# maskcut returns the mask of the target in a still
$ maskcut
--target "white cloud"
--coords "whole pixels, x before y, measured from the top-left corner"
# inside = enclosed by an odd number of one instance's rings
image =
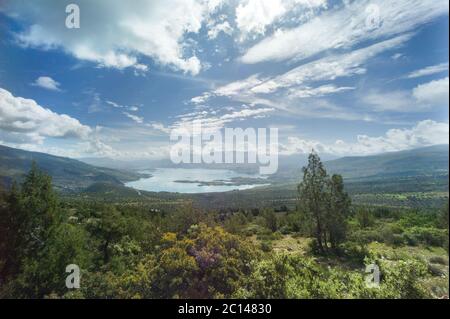
[[[423,109],[422,107],[418,107],[417,102],[413,99],[410,91],[404,90],[400,90],[388,92],[381,92],[376,90],[372,90],[363,94],[362,100],[363,104],[370,106],[371,110],[378,112],[392,111],[401,112],[409,112],[416,111],[419,109]]]
[[[46,137],[74,137],[83,139],[87,139],[92,130],[87,126],[83,125],[76,119],[64,114],[58,114],[37,104],[34,100],[14,96],[7,90],[0,88],[0,130],[7,132],[11,136],[21,137],[25,140],[30,140],[36,143],[42,143]]]
[[[411,38],[411,34],[406,34],[387,40],[344,54],[332,55],[298,66],[283,74],[271,77],[265,77],[255,74],[245,79],[232,82],[205,93],[192,99],[191,102],[198,104],[204,104],[207,100],[217,97],[227,97],[234,101],[254,105],[259,105],[274,108],[295,116],[313,118],[329,118],[351,120],[373,121],[374,117],[364,109],[351,109],[339,106],[330,101],[317,98],[355,89],[354,87],[346,86],[339,87],[332,83],[339,78],[349,77],[366,74],[366,65],[370,59],[383,52],[400,47]],[[367,104],[374,104],[374,99]],[[322,83],[328,81],[331,83]]]
[[[235,95],[240,94],[260,84],[263,80],[259,79],[259,75],[255,74],[243,80],[232,82],[226,85],[222,86],[218,88],[212,92],[216,95],[221,96],[231,96]]]
[[[123,114],[135,122],[139,124],[142,124],[144,119],[142,118],[144,117],[140,117],[136,115],[132,114],[128,112],[123,112]]]
[[[236,19],[236,24],[242,34],[241,40],[243,40],[250,36],[256,36],[264,34],[268,26],[272,25],[276,20],[282,17],[296,8],[296,9],[309,10],[326,7],[327,1],[325,0],[272,0],[268,1],[264,0],[242,0],[235,9]]]
[[[285,30],[281,29],[252,47],[240,59],[245,63],[252,64],[267,61],[280,61],[293,58],[304,59],[325,51],[332,49],[350,48],[365,41],[390,37],[414,30],[437,17],[448,14],[448,0],[362,0],[358,1],[347,2],[339,8],[328,11],[298,27]]]
[[[80,59],[94,62],[106,67],[123,68],[133,67],[141,71],[146,71],[148,67],[139,61],[141,56],[150,57],[158,63],[195,75],[200,72],[201,62],[189,47],[188,34],[199,32],[205,19],[219,7],[223,1],[213,0],[168,0],[164,1],[142,0],[135,0],[132,5],[123,1],[98,1],[82,0],[76,1],[80,8],[81,24],[81,29],[67,29],[64,24],[66,17],[63,3],[57,5],[51,0],[43,0],[38,3],[31,1],[17,1],[7,0],[3,7],[6,13],[13,17],[31,25],[27,30],[18,34],[18,39],[23,45],[48,49],[60,48]]]
[[[38,78],[31,84],[45,89],[56,91],[60,91],[60,83],[56,81],[50,77],[46,76],[42,76]]]
[[[130,126],[126,123],[123,127],[111,128],[99,127],[91,128],[82,124],[78,120],[63,114],[58,114],[38,104],[33,100],[14,96],[5,89],[0,88],[0,143],[12,147],[41,152],[61,156],[76,158],[90,156],[133,158],[160,158],[168,153],[167,141],[158,142],[152,139],[161,134],[155,134],[155,130],[168,132],[169,128],[165,127],[160,123],[152,123],[153,130],[139,125]],[[144,119],[127,113],[135,121],[140,122]],[[65,138],[64,142],[54,138]],[[52,144],[47,143],[52,138]]]
[[[337,155],[367,155],[387,152],[398,151],[428,146],[449,143],[449,124],[437,122],[430,120],[425,120],[417,123],[414,127],[407,129],[389,129],[384,136],[372,137],[365,135],[358,135],[355,142],[346,142],[339,140],[331,144],[327,144],[312,140],[307,140],[295,137],[290,137],[287,144],[281,147],[281,154],[309,153],[313,148],[319,152]]]
[[[350,90],[354,90],[356,88],[352,87],[337,87],[333,85],[325,85],[314,88],[308,87],[298,87],[290,89],[288,95],[289,98],[300,98],[321,97],[330,94],[337,93]]]
[[[245,79],[228,83],[228,84],[221,86],[212,91],[203,93],[202,95],[192,98],[191,102],[195,104],[203,104],[208,100],[214,97],[227,97],[236,99],[238,96],[237,100],[244,102],[251,102],[253,98],[252,97],[252,93],[250,90],[257,85],[261,84],[264,80],[259,78],[259,74],[255,74]],[[250,96],[250,100],[248,99]]]
[[[115,108],[123,108],[123,106],[116,103],[112,101],[107,101],[105,102]]]
[[[94,137],[87,142],[83,144],[83,146],[79,151],[79,153],[89,154],[93,154],[97,156],[115,157],[120,156],[120,152],[116,151],[114,148],[109,145],[108,145],[101,141],[98,137]]]
[[[419,102],[430,105],[439,106],[448,106],[449,100],[449,78],[447,77],[442,79],[433,81],[417,86],[413,91],[413,95]]]
[[[448,71],[449,64],[448,63],[442,63],[437,65],[431,66],[418,70],[412,72],[407,75],[407,78],[416,78],[435,74],[443,72]]]
[[[286,8],[284,5],[282,0],[273,0],[269,1],[259,0],[247,0],[237,6],[236,11],[236,23],[239,29],[245,34],[253,32],[261,34],[264,34],[266,26],[272,23],[277,18],[286,13]]]
[[[170,128],[165,126],[163,123],[157,122],[154,122],[147,124],[147,126],[159,131],[163,132],[164,133],[169,134],[171,130]]]
[[[401,112],[419,112],[428,111],[433,108],[444,107],[449,104],[449,81],[448,77],[443,79],[433,81],[418,85],[413,90],[398,90],[385,92],[381,92],[376,90],[372,90],[364,94],[361,100],[363,103],[369,105],[373,111],[380,112],[390,111]]]
[[[120,109],[125,109],[129,111],[135,112],[139,110],[139,107],[135,106],[133,106],[121,105],[115,102],[107,100],[106,103],[107,104],[115,108]]]
[[[201,95],[202,96],[193,97],[190,101],[191,103],[196,104],[202,104],[206,102],[211,96],[211,94],[207,92],[206,92]]]
[[[242,109],[234,111],[220,115],[216,115],[212,116],[210,112],[206,111],[196,112],[188,114],[182,115],[179,121],[175,122],[171,127],[171,129],[178,130],[186,130],[191,131],[193,125],[196,121],[200,121],[202,128],[203,132],[216,132],[221,129],[225,127],[226,124],[231,122],[240,121],[250,118],[258,118],[266,114],[274,111],[274,108],[263,107],[261,108],[250,108],[244,105]]]
[[[407,34],[388,40],[348,53],[340,55],[334,55],[301,65],[285,73],[278,76],[267,78],[262,78],[259,74],[255,74],[243,80],[235,81],[220,87],[210,92],[206,92],[202,95],[191,99],[192,103],[200,104],[215,96],[223,96],[237,98],[241,101],[249,103],[253,100],[255,103],[260,102],[265,105],[267,101],[257,95],[273,93],[284,88],[292,88],[288,94],[292,94],[297,90],[299,97],[303,93],[304,95],[317,96],[339,92],[351,88],[337,88],[332,85],[324,85],[320,87],[311,88],[311,83],[318,81],[329,81],[334,80],[340,77],[348,77],[363,74],[366,72],[364,65],[369,59],[384,51],[398,47],[410,39],[410,35]]]
[[[259,84],[254,86],[251,91],[255,93],[271,93],[279,89],[303,84],[314,81],[334,80],[340,77],[348,77],[363,74],[367,71],[363,66],[369,59],[387,50],[395,48],[403,44],[410,39],[410,35],[407,34],[388,40],[348,53],[340,55],[334,55],[327,57],[305,64],[299,66],[279,76],[263,81]]]
[[[404,57],[404,54],[400,53],[396,53],[394,54],[390,57],[394,60],[398,60]]]
[[[226,21],[222,22],[215,25],[209,29],[208,34],[208,38],[211,39],[215,39],[219,34],[219,33],[223,32],[224,34],[231,35],[233,31],[233,29],[230,24]]]

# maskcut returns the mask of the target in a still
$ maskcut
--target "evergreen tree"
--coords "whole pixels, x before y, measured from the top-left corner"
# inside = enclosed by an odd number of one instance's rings
[[[329,207],[326,213],[326,225],[328,236],[328,240],[332,248],[336,249],[339,244],[344,241],[346,236],[347,220],[349,213],[351,202],[349,196],[344,190],[343,178],[339,175],[333,175],[329,183],[329,190],[328,203]]]
[[[0,273],[2,281],[11,279],[12,288],[5,293],[8,295],[22,297],[38,297],[36,292],[27,288],[28,284],[37,284],[39,280],[33,283],[25,282],[24,278],[29,279],[31,273],[33,278],[37,278],[38,265],[49,243],[52,231],[59,220],[58,216],[56,195],[53,191],[50,177],[38,169],[34,161],[20,188],[14,182],[7,197],[6,204],[0,210],[0,227],[1,233],[0,258],[2,262]]]
[[[303,179],[298,188],[300,200],[300,205],[303,211],[312,222],[314,228],[313,233],[317,241],[318,248],[320,252],[325,252],[326,246],[325,228],[326,216],[325,216],[327,209],[324,199],[327,193],[327,173],[317,153],[313,151],[308,158],[308,165],[303,168]]]
[[[350,205],[350,198],[344,190],[343,178],[339,175],[333,175],[330,179],[318,155],[313,151],[309,156],[307,166],[303,168],[303,179],[298,188],[301,209],[307,220],[311,222],[313,230],[313,234],[317,242],[317,247],[320,253],[328,251],[329,247],[336,249],[341,242],[345,239],[346,231],[346,221],[348,216]]]
[[[20,193],[18,190],[17,184],[14,182],[8,194],[4,195],[4,199],[0,200],[0,283],[3,282],[17,274],[19,269],[19,262],[20,244],[21,240],[20,236],[21,232],[20,230],[22,221],[21,216],[17,213],[19,208],[20,198]]]
[[[51,177],[38,169],[37,164],[33,161],[31,169],[23,182],[19,198],[15,194],[15,198],[11,198],[13,210],[17,214],[20,221],[19,231],[21,237],[21,250],[25,256],[32,256],[39,252],[44,246],[49,237],[53,225],[59,221],[57,213],[57,199],[52,187]]]

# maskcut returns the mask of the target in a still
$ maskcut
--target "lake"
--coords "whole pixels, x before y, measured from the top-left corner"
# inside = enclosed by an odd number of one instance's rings
[[[239,173],[234,171],[221,169],[197,169],[175,168],[159,168],[151,171],[141,171],[141,173],[151,174],[153,177],[146,178],[142,178],[136,181],[125,183],[126,186],[139,190],[158,192],[201,193],[214,192],[222,192],[234,190],[240,190],[249,189],[258,186],[269,185],[260,183],[251,183],[247,184],[241,183],[226,185],[232,183],[233,179],[248,179],[265,178],[258,175]],[[209,183],[214,185],[204,185]]]

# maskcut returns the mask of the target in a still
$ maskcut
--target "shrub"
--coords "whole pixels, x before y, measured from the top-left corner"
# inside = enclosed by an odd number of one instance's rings
[[[412,227],[406,230],[405,234],[405,238],[407,238],[407,241],[411,243],[428,245],[433,246],[444,247],[445,241],[448,235],[445,230],[428,227],[419,227],[415,226],[417,227]]]
[[[428,265],[428,271],[434,276],[442,276],[446,274],[439,266],[434,265],[430,263]]]
[[[429,259],[429,261],[430,263],[444,265],[448,265],[448,262],[444,257],[440,256],[434,256]]]
[[[366,209],[361,209],[356,212],[356,216],[355,216],[358,223],[361,228],[367,228],[373,226],[375,222],[373,214],[368,210]]]
[[[201,224],[190,228],[184,238],[172,240],[154,256],[149,255],[129,274],[123,277],[120,288],[128,295],[137,298],[223,298],[230,297],[238,288],[242,279],[247,277],[251,271],[250,265],[252,260],[257,260],[258,256],[254,247],[237,236],[226,232],[221,227],[211,227]]]
[[[265,252],[270,252],[272,250],[272,246],[270,242],[266,241],[262,242],[260,246],[262,251]]]

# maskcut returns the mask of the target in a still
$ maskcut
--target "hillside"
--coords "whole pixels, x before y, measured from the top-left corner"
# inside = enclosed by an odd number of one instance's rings
[[[82,191],[79,195],[97,198],[104,198],[109,201],[126,198],[130,200],[147,200],[148,198],[172,201],[190,199],[205,208],[270,206],[275,207],[285,204],[293,207],[297,199],[296,187],[301,177],[301,162],[296,165],[292,161],[289,170],[281,168],[279,173],[269,178],[272,185],[241,191],[234,191],[223,193],[187,194],[139,192],[124,186],[123,182],[139,179],[139,174],[121,170],[96,167],[76,160],[39,153],[29,152],[2,146],[0,146],[0,178],[9,182],[13,179],[20,179],[29,168],[33,159],[44,170],[52,176],[56,188],[67,191]],[[430,147],[371,156],[347,157],[324,162],[329,173],[338,173],[344,176],[346,190],[350,193],[356,202],[365,203],[389,203],[393,205],[417,206],[417,201],[429,205],[439,207],[448,196],[448,145],[439,145]]]
[[[330,172],[335,172],[340,174],[347,178],[384,177],[430,175],[439,175],[443,173],[448,173],[449,157],[449,145],[437,145],[433,146],[398,152],[390,152],[371,156],[345,157],[335,160],[326,162],[325,165]]]
[[[125,182],[138,179],[140,175],[136,173],[106,168],[95,167],[76,160],[42,153],[25,151],[0,145],[0,179],[4,183],[8,184],[13,180],[20,180],[30,168],[33,161],[37,163],[40,168],[52,176],[54,185],[57,189],[69,191],[74,191],[86,188],[95,183],[107,183],[115,185],[121,185]]]
[[[345,187],[355,203],[377,205],[381,204],[393,206],[418,207],[426,206],[431,207],[441,207],[448,199],[448,179],[449,145],[438,145],[429,147],[397,152],[385,153],[373,156],[345,157],[339,159],[323,162],[329,174],[336,173],[340,174],[344,177]],[[201,207],[227,208],[244,207],[279,207],[283,205],[287,205],[293,208],[297,201],[297,185],[301,178],[301,168],[305,163],[300,161],[296,166],[292,161],[290,167],[282,166],[277,174],[269,178],[274,185],[239,191],[234,191],[221,194],[200,194],[194,196]]]

